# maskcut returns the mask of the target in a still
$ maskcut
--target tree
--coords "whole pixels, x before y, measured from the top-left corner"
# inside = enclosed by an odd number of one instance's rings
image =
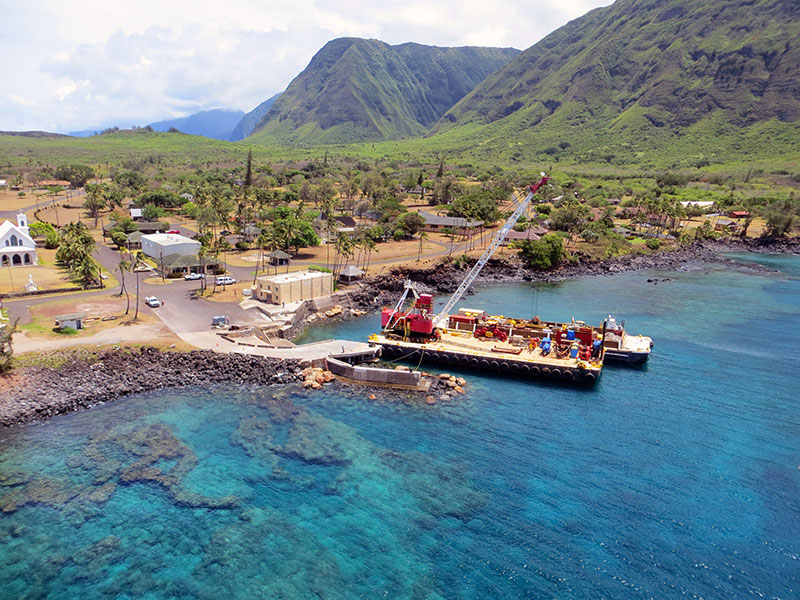
[[[55,234],[56,232],[55,228],[51,224],[46,222],[37,221],[29,224],[29,230],[32,237],[45,237],[51,233]]]
[[[98,265],[90,255],[87,255],[82,257],[76,266],[75,272],[85,289],[100,282],[100,268]]]
[[[550,215],[552,225],[555,229],[572,233],[579,231],[582,225],[588,220],[591,215],[591,209],[586,205],[580,203],[577,199],[571,198],[562,203],[559,207],[553,209]]]
[[[89,214],[95,221],[95,229],[98,223],[99,213],[102,209],[106,207],[106,202],[104,186],[101,184],[88,184],[85,186],[87,194],[83,207],[87,210]]]
[[[81,222],[71,223],[64,226],[59,233],[60,241],[59,247],[56,253],[56,260],[68,266],[74,272],[78,265],[86,257],[90,257],[95,248],[96,242],[89,232],[88,228]]]
[[[293,246],[295,249],[295,253],[299,252],[299,247],[319,246],[320,240],[311,223],[307,221],[299,219],[294,216],[290,216],[283,219],[277,219],[272,223],[272,227],[284,250],[288,250]]]
[[[111,240],[118,249],[122,249],[127,247],[128,240],[127,236],[123,231],[117,230],[112,230],[110,233]]]
[[[448,236],[450,241],[448,255],[449,257],[452,253],[453,249],[453,243],[455,238],[456,232],[455,228],[449,227],[443,228],[443,233]]]
[[[147,221],[155,221],[165,216],[166,216],[166,211],[162,207],[151,204],[148,204],[143,207],[142,212],[142,217]]]
[[[467,219],[479,220],[485,223],[490,224],[497,220],[500,215],[498,209],[498,195],[489,190],[481,190],[460,196],[453,201],[449,210],[450,216],[463,217]]]
[[[90,178],[94,177],[95,173],[91,167],[84,165],[63,165],[54,170],[54,178],[61,180],[68,180],[73,187],[82,187]]]
[[[419,233],[419,246],[417,262],[421,261],[421,256],[423,244],[423,240],[427,238],[428,236],[429,235],[425,232],[423,231]]]
[[[161,190],[154,190],[144,193],[139,196],[137,201],[139,206],[143,206],[149,204],[165,208],[176,208],[181,206],[183,199],[175,192],[171,190],[159,189]]]
[[[519,245],[521,258],[529,266],[539,269],[545,270],[560,264],[564,256],[564,243],[562,237],[554,233],[549,233],[538,240],[525,240]]]
[[[125,196],[125,192],[118,186],[112,185],[110,186],[105,186],[105,196],[107,207],[111,209],[118,208],[122,208],[123,203]]]
[[[415,212],[407,212],[399,219],[399,223],[405,232],[406,237],[412,237],[424,227],[425,221],[422,216]]]
[[[120,296],[124,293],[126,296],[127,304],[125,314],[129,314],[130,304],[130,298],[126,287],[125,274],[130,271],[132,264],[130,258],[130,254],[120,249],[120,259],[116,269],[120,275],[121,286],[120,289]]]
[[[136,278],[136,303],[134,321],[138,319],[140,290],[139,281],[139,267],[145,265],[144,255],[141,251],[137,251],[133,256],[130,267],[130,269],[134,271]]]
[[[134,171],[127,171],[116,174],[113,178],[112,181],[123,188],[127,188],[130,192],[135,194],[144,189],[147,183],[144,177],[140,174]]]
[[[0,328],[0,373],[8,372],[12,368],[13,345],[13,336],[16,332],[18,319],[15,319],[13,323],[6,324]]]
[[[766,238],[777,238],[782,237],[788,234],[794,224],[795,216],[789,212],[776,207],[768,209],[764,211],[765,223],[765,229],[763,235]]]

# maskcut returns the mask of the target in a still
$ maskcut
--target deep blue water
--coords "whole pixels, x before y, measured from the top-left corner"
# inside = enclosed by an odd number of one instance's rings
[[[713,264],[684,272],[642,272],[549,285],[486,286],[462,303],[502,314],[599,322],[610,311],[626,319],[630,331],[655,338],[654,354],[645,369],[608,367],[594,389],[511,380],[461,372],[470,381],[466,398],[438,405],[366,400],[364,391],[332,387],[306,394],[296,389],[191,389],[144,395],[0,434],[0,598],[401,598],[426,599],[541,598],[799,598],[800,590],[800,377],[800,259],[796,257],[740,256],[778,271],[768,273]],[[316,327],[307,338],[348,337],[361,340],[378,325],[372,316],[332,327]]]

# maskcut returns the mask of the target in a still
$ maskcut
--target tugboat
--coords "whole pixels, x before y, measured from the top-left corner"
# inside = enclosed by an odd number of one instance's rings
[[[652,339],[646,336],[638,335],[632,335],[626,332],[624,320],[619,323],[613,315],[609,315],[606,321],[606,329],[604,337],[605,360],[640,365],[644,364],[648,360],[653,344]]]

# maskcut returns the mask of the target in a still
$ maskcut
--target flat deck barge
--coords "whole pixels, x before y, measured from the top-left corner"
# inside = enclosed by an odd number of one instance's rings
[[[382,347],[382,358],[415,362],[433,362],[449,365],[524,376],[539,377],[592,384],[600,377],[603,365],[602,357],[590,358],[570,357],[558,358],[552,353],[544,355],[541,347],[532,345],[518,346],[505,341],[477,338],[470,332],[447,329],[441,332],[439,338],[422,341],[410,339],[403,339],[398,336],[384,333],[370,335],[369,343]]]

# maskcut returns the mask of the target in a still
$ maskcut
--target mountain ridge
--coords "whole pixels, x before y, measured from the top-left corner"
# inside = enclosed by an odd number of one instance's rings
[[[517,49],[468,47],[450,48],[423,45],[411,42],[394,46],[381,41],[358,38],[337,38],[326,43],[315,55],[304,70],[294,79],[257,126],[254,135],[258,139],[287,143],[352,142],[415,137],[424,134],[440,115],[490,73],[519,53]]]
[[[564,153],[550,144],[574,145],[573,134],[584,140],[583,151],[593,143],[608,146],[614,137],[631,145],[653,134],[668,142],[670,136],[692,134],[704,138],[721,134],[735,135],[735,129],[759,126],[773,120],[795,129],[800,115],[800,43],[800,25],[790,0],[735,0],[726,2],[677,0],[618,0],[611,6],[595,9],[561,27],[493,73],[445,113],[431,129],[429,136],[448,134],[458,137],[466,126],[476,136],[483,134],[498,144],[514,129],[528,147],[538,139],[551,156]]]
[[[261,103],[252,110],[244,115],[233,130],[229,138],[231,142],[239,141],[249,136],[270,109],[281,93],[277,93]]]
[[[184,117],[159,121],[147,124],[155,130],[162,132],[175,128],[183,133],[202,136],[227,141],[234,129],[245,115],[244,111],[232,109],[213,109],[203,111]]]

